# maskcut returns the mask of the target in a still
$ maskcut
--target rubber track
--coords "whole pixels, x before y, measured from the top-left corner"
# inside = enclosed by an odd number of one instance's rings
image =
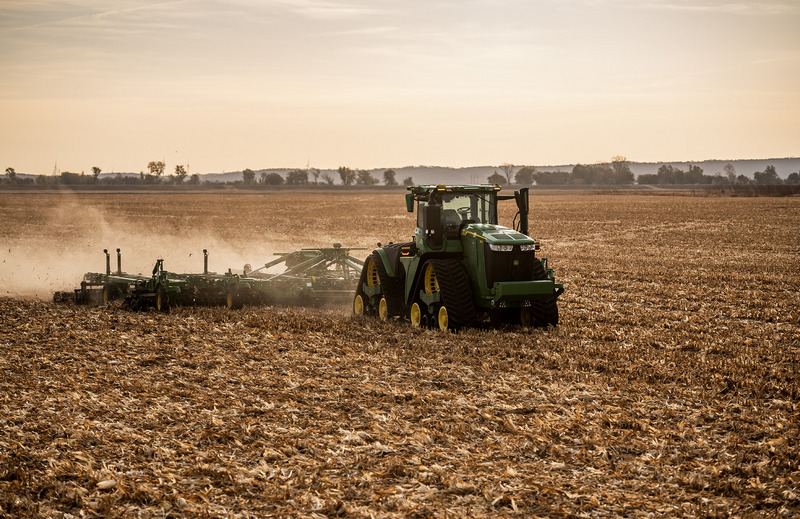
[[[372,256],[375,263],[383,294],[387,302],[387,307],[389,316],[395,316],[404,314],[405,288],[405,281],[404,276],[398,275],[394,277],[390,277],[386,271],[380,256],[377,252],[373,252]]]
[[[457,259],[433,259],[429,261],[433,266],[440,290],[442,301],[447,310],[449,320],[454,328],[459,328],[471,326],[475,323],[477,315],[471,287],[462,267]]]
[[[546,299],[536,299],[531,302],[531,324],[535,327],[544,327],[548,325],[557,326],[559,317],[556,299],[554,295]],[[533,280],[538,280],[549,279],[544,266],[540,260],[535,259],[533,263]]]

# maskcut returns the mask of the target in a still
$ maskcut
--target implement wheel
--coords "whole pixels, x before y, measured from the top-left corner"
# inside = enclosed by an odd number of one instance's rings
[[[162,288],[160,288],[157,293],[156,300],[156,309],[160,312],[168,313],[170,309],[170,301],[169,294]]]
[[[228,290],[225,304],[226,308],[231,309],[238,309],[242,308],[243,304],[242,298],[240,293],[238,289],[232,288]]]

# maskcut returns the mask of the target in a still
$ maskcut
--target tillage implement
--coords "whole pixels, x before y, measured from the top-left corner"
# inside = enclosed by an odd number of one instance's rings
[[[122,299],[133,311],[153,307],[160,311],[168,311],[170,307],[178,305],[225,306],[236,309],[246,304],[295,304],[311,306],[330,300],[350,300],[364,261],[350,256],[350,251],[363,249],[346,248],[335,242],[331,248],[307,248],[289,253],[276,253],[277,258],[254,270],[246,264],[240,274],[228,269],[227,273],[219,274],[208,271],[208,251],[204,249],[204,269],[202,273],[180,274],[164,270],[164,259],[156,260],[151,277],[122,272],[120,249],[117,249],[117,270],[112,272],[109,252],[105,249],[106,261],[105,273],[86,273],[79,289],[69,292],[55,292],[54,301],[72,301],[78,304],[106,304],[113,300]],[[266,271],[282,265],[282,272],[275,274]]]
[[[554,272],[546,258],[539,258],[539,243],[528,235],[529,193],[526,187],[507,196],[499,195],[501,188],[495,185],[422,185],[409,187],[406,196],[406,210],[417,213],[414,241],[378,246],[365,261],[355,293],[353,308],[356,315],[377,315],[383,320],[407,317],[415,327],[432,326],[447,330],[480,325],[484,321],[539,327],[558,324],[557,298],[564,292],[563,284],[555,282]],[[513,223],[514,229],[498,225],[497,203],[506,200],[516,200],[518,211]]]

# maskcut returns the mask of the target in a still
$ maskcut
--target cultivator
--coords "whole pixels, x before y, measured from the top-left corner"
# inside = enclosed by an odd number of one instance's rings
[[[105,273],[86,273],[79,289],[69,292],[55,292],[54,301],[72,301],[77,304],[103,304],[122,299],[133,311],[153,307],[160,311],[167,311],[173,306],[193,305],[208,306],[224,305],[229,308],[239,308],[245,304],[294,304],[312,306],[331,300],[352,298],[364,262],[350,255],[350,251],[363,249],[346,248],[337,243],[330,248],[308,248],[289,253],[275,253],[278,258],[255,269],[246,264],[240,275],[229,269],[226,273],[220,274],[208,271],[208,251],[204,249],[204,273],[192,274],[178,274],[164,270],[164,259],[157,259],[150,276],[123,273],[121,265],[121,251],[117,249],[117,270],[112,273],[110,253],[105,249],[106,261]],[[276,274],[268,273],[268,269],[283,264],[283,271]]]

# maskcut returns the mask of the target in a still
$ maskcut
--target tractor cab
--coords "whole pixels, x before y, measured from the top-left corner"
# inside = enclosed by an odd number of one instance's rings
[[[469,185],[463,186],[426,185],[409,187],[410,192],[406,196],[407,211],[413,212],[415,200],[417,204],[417,223],[415,235],[415,241],[418,248],[425,250],[451,252],[461,252],[460,237],[466,234],[482,234],[498,229],[497,202],[501,200],[516,198],[519,208],[519,231],[523,234],[527,233],[528,197],[527,189],[520,190],[513,196],[499,196],[500,187],[495,185]]]

